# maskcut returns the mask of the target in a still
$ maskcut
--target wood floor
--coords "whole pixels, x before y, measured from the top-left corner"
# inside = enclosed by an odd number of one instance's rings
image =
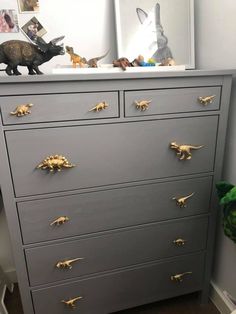
[[[199,303],[198,293],[188,295],[179,297],[147,305],[128,310],[115,313],[118,314],[221,314],[210,301],[207,305],[201,306]],[[13,294],[7,293],[5,299],[5,304],[8,310],[9,314],[23,314],[20,298],[19,291],[16,285]],[[49,313],[52,314],[57,314],[55,313]]]

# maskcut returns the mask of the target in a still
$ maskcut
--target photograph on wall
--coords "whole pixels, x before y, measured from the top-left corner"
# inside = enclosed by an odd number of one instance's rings
[[[46,30],[36,17],[33,17],[21,28],[22,30],[29,40],[36,43],[38,40],[38,38],[42,38],[47,32]]]
[[[139,55],[144,56],[145,60],[154,59],[156,63],[162,63],[164,60],[171,59],[175,60],[176,64],[183,65],[187,68],[194,68],[194,39],[193,0],[131,0],[115,0],[116,24],[117,38],[118,57],[125,57],[131,60],[135,59]]]
[[[1,10],[0,11],[0,33],[15,33],[19,32],[18,20],[17,15],[15,10],[9,9],[3,9]]]
[[[20,13],[30,13],[35,12],[35,13],[39,12],[39,1],[37,0],[18,0],[18,4]]]

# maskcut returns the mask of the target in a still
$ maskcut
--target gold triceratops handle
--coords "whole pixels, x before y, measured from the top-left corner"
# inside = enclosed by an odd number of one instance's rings
[[[45,170],[50,170],[50,172],[51,172],[55,171],[53,170],[60,171],[64,168],[70,168],[75,167],[75,165],[69,162],[64,156],[60,155],[52,155],[47,157],[35,168]]]
[[[181,273],[179,274],[173,275],[169,278],[173,281],[178,282],[182,282],[184,278],[184,276],[192,274],[192,272],[190,271],[188,272]]]
[[[57,262],[57,264],[55,266],[56,268],[61,269],[72,269],[72,265],[70,265],[76,262],[77,261],[85,259],[83,258],[76,258],[74,259],[62,261]]]
[[[217,95],[212,95],[210,96],[198,97],[198,100],[201,104],[206,106],[207,105],[213,102],[213,101],[216,96]]]
[[[134,103],[137,109],[137,110],[144,111],[148,110],[149,106],[149,104],[153,101],[151,100],[142,100],[140,101],[135,101]]]
[[[185,245],[186,242],[187,241],[181,238],[179,238],[173,241],[173,242],[176,246],[180,247]]]
[[[191,150],[197,150],[205,146],[201,145],[194,145],[182,144],[178,144],[175,142],[171,142],[170,144],[170,148],[176,151],[176,154],[180,161],[181,160],[189,160],[193,157],[192,156]]]
[[[178,207],[179,206],[181,208],[186,207],[187,205],[188,198],[189,199],[195,194],[194,192],[190,194],[189,195],[177,198],[178,197],[173,197],[172,200],[175,200]]]
[[[99,103],[95,106],[89,110],[89,112],[93,111],[95,112],[99,112],[108,108],[109,105],[104,101],[105,102],[101,102]]]
[[[77,301],[82,299],[84,297],[79,296],[77,297],[76,297],[72,299],[66,300],[62,300],[61,302],[63,303],[67,306],[71,308],[76,308],[76,304],[75,304]]]
[[[14,111],[10,112],[11,115],[16,115],[14,116],[21,117],[27,115],[31,113],[30,108],[34,105],[31,103],[27,104],[18,105],[17,107],[16,107]]]
[[[54,226],[60,226],[64,224],[69,221],[69,217],[65,216],[62,216],[58,218],[51,223],[50,222],[50,226],[56,225]]]

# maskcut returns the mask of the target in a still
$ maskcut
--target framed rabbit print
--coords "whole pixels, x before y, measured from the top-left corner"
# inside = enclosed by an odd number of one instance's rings
[[[194,0],[115,0],[115,6],[117,42],[118,58],[125,57],[132,60],[141,54],[145,60],[152,59],[157,63],[163,63],[164,60],[170,59],[174,60],[176,65],[185,65],[187,69],[195,68],[194,37]]]

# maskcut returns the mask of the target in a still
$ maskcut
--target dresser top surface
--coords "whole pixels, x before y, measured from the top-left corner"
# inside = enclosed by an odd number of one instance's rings
[[[49,74],[32,76],[28,75],[18,76],[0,76],[0,84],[10,83],[39,82],[47,82],[80,81],[89,81],[110,80],[117,79],[115,80],[124,79],[138,79],[151,78],[155,79],[162,78],[188,77],[214,76],[233,75],[236,73],[236,69],[216,69],[212,70],[209,69],[205,70],[189,70],[181,71],[145,72],[137,72],[133,73],[129,72],[105,73],[101,73],[69,74]]]

